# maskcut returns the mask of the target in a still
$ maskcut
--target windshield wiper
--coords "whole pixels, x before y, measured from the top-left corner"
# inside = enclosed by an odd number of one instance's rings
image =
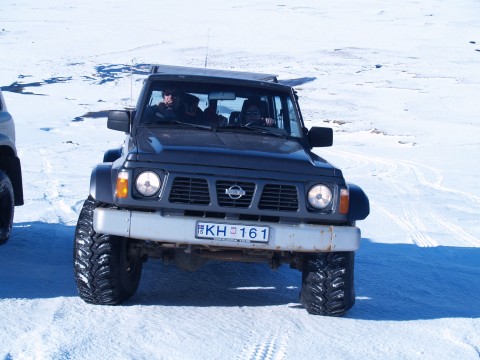
[[[214,130],[219,131],[227,131],[236,130],[247,131],[264,135],[269,135],[281,138],[287,138],[288,136],[283,130],[276,128],[272,128],[260,126],[255,126],[235,125],[228,125],[224,127],[219,127]]]
[[[151,123],[143,123],[142,125],[147,127],[151,127],[166,126],[166,127],[174,125],[181,125],[186,127],[190,127],[202,129],[210,130],[213,128],[212,127],[208,125],[198,124],[180,121],[178,120],[165,120],[163,121],[159,121]]]

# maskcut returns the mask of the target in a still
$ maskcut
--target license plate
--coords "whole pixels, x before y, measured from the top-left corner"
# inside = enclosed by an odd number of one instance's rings
[[[270,228],[267,226],[256,226],[233,224],[202,222],[197,222],[196,226],[195,235],[196,238],[210,239],[215,240],[226,240],[242,242],[255,242],[268,243],[269,239],[269,232]]]

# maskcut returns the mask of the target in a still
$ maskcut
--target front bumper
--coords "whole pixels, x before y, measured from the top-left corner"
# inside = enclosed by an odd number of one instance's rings
[[[159,213],[152,213],[105,208],[98,208],[94,210],[93,228],[98,233],[107,234],[164,243],[172,243],[180,245],[199,245],[209,247],[270,250],[275,251],[310,252],[356,251],[359,247],[361,234],[359,228],[352,226],[333,226],[325,225],[270,223],[264,222],[260,224],[271,228],[269,243],[241,242],[230,240],[216,240],[195,238],[195,229],[197,221],[206,219],[192,217],[163,215]],[[249,221],[233,221],[241,225],[248,225]],[[215,222],[224,223],[228,222],[215,219]],[[258,223],[250,222],[251,225],[259,225]]]

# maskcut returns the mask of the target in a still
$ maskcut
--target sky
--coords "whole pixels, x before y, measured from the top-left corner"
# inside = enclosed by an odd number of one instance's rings
[[[18,154],[23,166],[25,205],[16,208],[11,240],[0,248],[0,359],[76,359],[99,358],[136,359],[480,359],[480,169],[480,106],[480,2],[476,0],[399,0],[247,1],[235,4],[223,1],[115,1],[5,0],[0,7],[0,85],[9,110],[16,122]],[[89,189],[90,174],[106,150],[121,145],[124,134],[106,129],[106,111],[135,104],[144,78],[145,66],[153,63],[273,73],[296,88],[306,126],[331,126],[334,131],[334,146],[314,150],[342,170],[347,180],[361,186],[370,197],[370,217],[357,223],[363,234],[355,262],[356,305],[342,318],[311,316],[299,304],[300,272],[284,266],[274,272],[264,264],[209,262],[197,272],[188,273],[151,259],[145,264],[138,292],[125,304],[113,307],[87,305],[77,295],[73,274],[73,235],[78,216]]]

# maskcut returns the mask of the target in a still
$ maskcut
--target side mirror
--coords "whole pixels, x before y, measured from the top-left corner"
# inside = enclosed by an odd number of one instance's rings
[[[320,127],[312,127],[308,132],[308,140],[311,148],[316,147],[327,147],[332,146],[333,142],[333,132],[332,128]]]
[[[131,111],[119,110],[111,110],[108,114],[107,126],[109,129],[121,131],[128,133],[130,132],[131,117],[132,113]]]

